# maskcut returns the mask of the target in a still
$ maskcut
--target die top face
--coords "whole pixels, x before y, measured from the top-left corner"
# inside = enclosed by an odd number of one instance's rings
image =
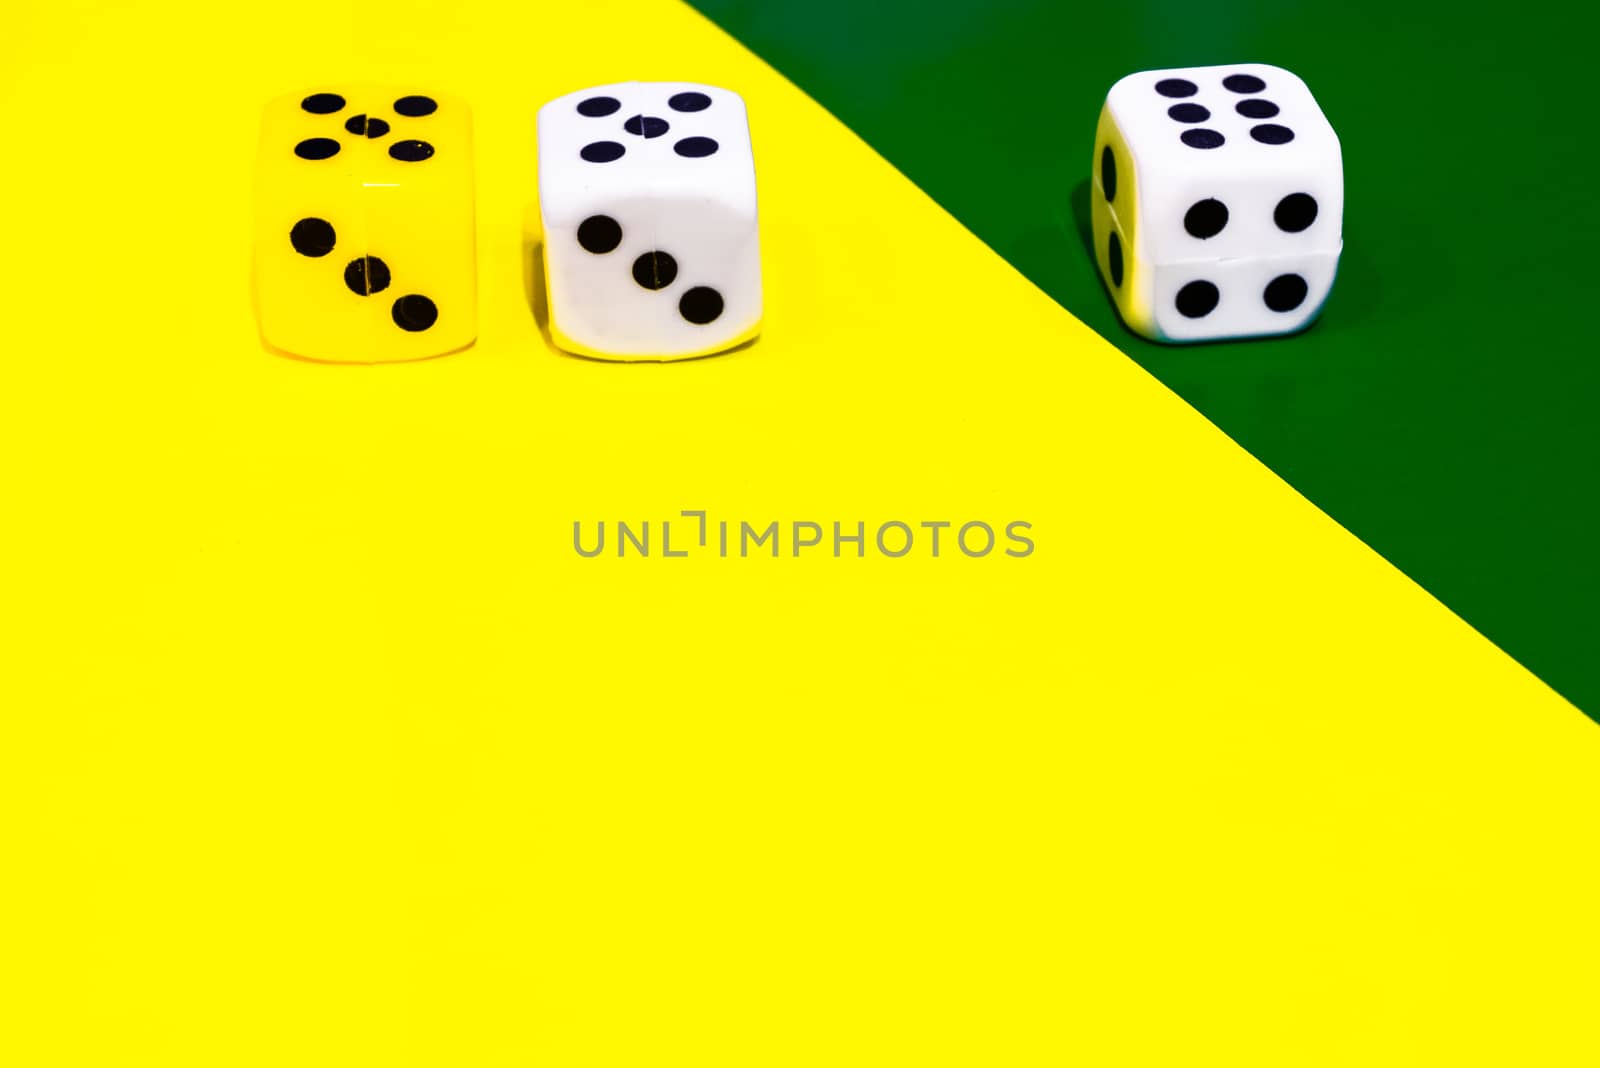
[[[287,186],[333,186],[342,182],[369,188],[441,188],[458,184],[463,173],[470,179],[472,136],[470,112],[464,102],[443,94],[369,85],[333,85],[277,98],[267,106],[262,122],[261,178]]]
[[[1341,246],[1343,198],[1342,154],[1338,138],[1303,79],[1282,68],[1259,63],[1140,72],[1121,79],[1109,92],[1104,111],[1125,144],[1122,183],[1136,182],[1143,255],[1165,262],[1336,250]]]
[[[376,362],[425,358],[465,347],[476,337],[476,247],[474,227],[471,114],[455,97],[400,87],[333,84],[286,96],[269,103],[263,117],[257,167],[255,265],[256,305],[264,339],[275,348],[308,358],[341,362]]]
[[[683,82],[628,82],[592,87],[547,102],[538,115],[540,205],[548,221],[569,223],[575,214],[588,215],[593,205],[621,196],[670,199],[715,200],[727,210],[755,217],[756,201],[753,156],[745,103],[737,93],[714,86]]]
[[[1338,138],[1305,81],[1286,69],[1263,64],[1236,64],[1139,72],[1120,79],[1107,94],[1107,107],[1138,157],[1169,160],[1186,170],[1224,173],[1237,170],[1291,172],[1338,158]]]

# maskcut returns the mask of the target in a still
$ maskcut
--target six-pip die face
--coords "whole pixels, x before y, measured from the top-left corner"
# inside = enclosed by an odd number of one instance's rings
[[[258,155],[254,271],[255,300],[262,336],[270,346],[294,355],[322,361],[368,363],[411,360],[441,355],[470,345],[476,337],[476,262],[472,121],[466,105],[457,98],[412,88],[334,84],[280,98],[265,109]]]

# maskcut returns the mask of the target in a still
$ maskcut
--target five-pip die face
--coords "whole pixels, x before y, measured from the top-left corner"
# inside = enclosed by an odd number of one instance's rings
[[[476,262],[471,117],[465,104],[452,97],[411,89],[364,86],[323,86],[271,102],[263,118],[257,171],[254,282],[257,311],[264,341],[280,351],[315,360],[366,363],[412,360],[444,354],[470,345],[476,337]]]

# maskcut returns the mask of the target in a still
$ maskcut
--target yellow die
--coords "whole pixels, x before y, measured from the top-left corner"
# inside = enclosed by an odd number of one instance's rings
[[[471,118],[465,103],[449,97],[372,86],[332,86],[275,100],[264,113],[257,166],[254,297],[263,340],[274,349],[314,360],[368,363],[422,359],[470,346],[476,336],[476,277]]]

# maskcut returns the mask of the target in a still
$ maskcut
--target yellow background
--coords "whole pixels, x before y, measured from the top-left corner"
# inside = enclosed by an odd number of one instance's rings
[[[827,115],[684,7],[661,0],[576,4],[273,4],[238,20],[212,5],[25,4],[0,40],[8,135],[5,358],[0,403],[6,509],[0,789],[4,859],[0,1063],[23,1065],[1593,1064],[1598,735],[1589,723],[1005,266]],[[750,104],[762,193],[769,312],[762,340],[728,357],[670,365],[606,365],[558,355],[532,316],[533,116],[541,101],[589,83],[681,77],[736,87]],[[438,361],[372,368],[312,365],[264,352],[249,311],[250,184],[259,111],[271,96],[343,78],[434,85],[473,103],[478,143],[481,331],[475,348]],[[570,524],[669,518],[690,507],[732,520],[1030,520],[1038,550],[1029,558],[580,559]]]

